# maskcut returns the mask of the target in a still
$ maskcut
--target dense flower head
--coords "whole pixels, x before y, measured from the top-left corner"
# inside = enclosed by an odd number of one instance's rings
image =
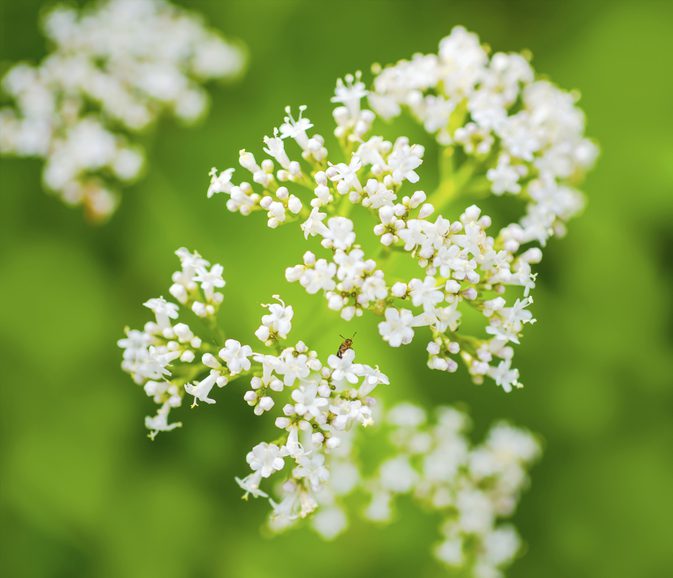
[[[243,70],[244,58],[240,47],[227,41],[218,33],[206,27],[198,16],[161,0],[105,0],[81,11],[69,6],[56,6],[44,16],[43,29],[51,45],[50,53],[38,66],[20,62],[10,69],[2,81],[2,88],[15,103],[0,110],[0,154],[44,158],[43,179],[45,186],[69,204],[84,205],[90,218],[105,219],[116,207],[118,185],[138,178],[143,165],[143,150],[128,137],[146,128],[164,113],[169,113],[186,122],[194,121],[204,113],[209,99],[201,85],[208,80],[234,77]]]
[[[234,181],[234,169],[212,170],[208,195],[224,194],[228,210],[246,215],[258,211],[266,211],[269,228],[298,221],[306,239],[316,237],[320,245],[305,252],[301,263],[287,268],[286,280],[300,283],[309,294],[323,293],[328,306],[348,321],[368,311],[384,318],[378,325],[381,338],[394,348],[410,343],[422,327],[429,329],[428,367],[453,373],[461,357],[476,384],[488,377],[507,392],[521,386],[518,370],[512,365],[513,349],[526,325],[536,322],[531,312],[536,276],[533,268],[542,258],[542,249],[551,236],[564,233],[566,221],[582,208],[582,194],[573,186],[596,159],[596,146],[584,136],[584,115],[575,105],[577,97],[537,78],[525,55],[488,52],[475,35],[458,26],[440,44],[438,54],[418,55],[388,67],[375,67],[372,85],[367,89],[360,72],[337,81],[334,115],[339,151],[327,152],[326,139],[315,131],[303,105],[295,115],[288,107],[282,124],[263,139],[265,156],[260,162],[251,151],[241,151],[239,162],[252,181]],[[390,119],[408,110],[437,141],[439,152],[440,184],[430,195],[421,189],[425,148],[402,135],[390,140],[373,132],[376,118]],[[520,220],[500,225],[474,203],[452,217],[446,208],[457,196],[516,196],[526,208]],[[370,256],[360,242],[363,226],[370,226],[380,246]],[[469,310],[480,315],[482,328],[465,332],[462,321]],[[369,212],[370,220],[348,217],[358,204]],[[416,275],[400,265],[398,256],[416,264]]]

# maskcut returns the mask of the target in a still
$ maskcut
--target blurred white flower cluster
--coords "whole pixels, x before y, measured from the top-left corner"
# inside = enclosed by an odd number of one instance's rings
[[[380,336],[394,348],[410,343],[419,327],[428,327],[430,335],[427,345],[429,368],[452,372],[457,369],[456,357],[462,358],[476,384],[488,377],[507,392],[521,386],[518,370],[512,365],[513,349],[525,325],[535,322],[530,308],[536,277],[532,267],[542,259],[542,248],[552,235],[564,233],[565,222],[582,208],[582,194],[573,186],[593,163],[598,149],[584,137],[584,114],[575,106],[576,96],[536,78],[527,58],[519,54],[489,53],[475,35],[458,26],[440,44],[438,54],[420,55],[386,68],[376,67],[372,87],[368,90],[359,73],[337,81],[334,116],[340,151],[328,153],[324,137],[311,131],[313,124],[304,114],[305,106],[294,116],[288,107],[283,123],[264,139],[264,158],[259,162],[252,153],[242,150],[238,161],[253,181],[233,182],[234,169],[212,170],[208,196],[223,194],[228,210],[246,215],[256,211],[266,211],[269,227],[298,220],[306,239],[317,237],[323,249],[305,252],[302,263],[286,269],[287,280],[300,283],[309,294],[323,293],[329,307],[347,321],[368,311],[384,318],[378,325]],[[407,108],[438,141],[440,174],[425,175],[429,183],[439,182],[432,194],[416,189],[421,181],[425,148],[402,134],[392,141],[372,131],[376,118],[392,118]],[[499,215],[491,219],[475,204],[453,215],[446,208],[453,200],[487,195],[516,197],[526,213],[513,223]],[[367,227],[379,241],[369,255],[358,239],[367,238]],[[482,324],[465,331],[461,321],[475,311]],[[510,214],[513,207],[503,206],[503,214]]]
[[[106,219],[118,204],[118,186],[137,178],[143,166],[143,150],[128,137],[145,129],[162,114],[169,113],[186,122],[192,122],[205,113],[209,98],[201,85],[212,79],[233,78],[242,72],[245,62],[243,50],[205,26],[199,16],[160,0],[107,0],[80,11],[68,6],[55,7],[44,16],[43,29],[51,44],[50,54],[37,66],[19,62],[2,79],[2,88],[14,103],[0,109],[0,154],[44,158],[43,183],[69,205],[84,205],[87,215],[94,220]]]
[[[260,487],[263,481],[281,470],[288,472],[278,501],[271,499],[275,518],[294,519],[307,516],[317,507],[317,496],[329,478],[327,455],[340,445],[341,439],[354,425],[366,426],[372,423],[373,391],[381,384],[389,384],[388,378],[376,368],[354,362],[355,353],[351,348],[338,355],[332,355],[324,362],[300,340],[293,346],[284,346],[292,327],[293,309],[276,296],[276,302],[266,305],[267,310],[255,335],[264,345],[261,352],[232,338],[223,338],[217,329],[216,316],[224,295],[217,290],[225,286],[220,265],[212,265],[199,255],[183,248],[177,251],[182,267],[173,276],[173,283],[169,291],[176,302],[168,301],[162,297],[151,299],[144,304],[154,313],[155,320],[146,323],[142,330],[126,330],[126,337],[118,342],[123,351],[123,368],[158,406],[156,415],[146,417],[146,425],[152,438],[159,432],[172,430],[182,424],[169,421],[170,410],[181,406],[185,397],[192,398],[192,408],[200,402],[213,405],[212,391],[216,386],[221,388],[237,378],[246,377],[250,386],[242,397],[258,416],[276,409],[275,425],[281,434],[274,441],[256,444],[246,456],[251,472],[238,482],[248,495],[269,497]],[[202,327],[205,320],[205,332],[200,335],[191,327]],[[188,325],[189,316],[196,322]]]
[[[376,522],[389,522],[393,517],[394,502],[397,497],[409,495],[427,510],[439,513],[441,517],[441,541],[433,547],[436,558],[461,575],[477,578],[498,578],[521,550],[521,541],[515,529],[500,522],[514,513],[521,493],[529,485],[527,470],[539,456],[540,448],[536,439],[528,432],[504,423],[493,425],[482,444],[472,446],[468,436],[469,418],[465,413],[450,407],[437,407],[432,423],[423,408],[407,403],[400,403],[387,411],[383,422],[391,451],[373,468],[371,462],[359,467],[351,445],[345,443],[330,456],[329,468],[333,475],[318,496],[320,510],[311,520],[312,527],[326,539],[333,539],[347,527],[346,501],[348,496],[356,492],[368,495],[369,499],[363,513],[366,519]],[[369,470],[373,474],[363,474],[361,470]],[[278,521],[271,518],[272,528]]]

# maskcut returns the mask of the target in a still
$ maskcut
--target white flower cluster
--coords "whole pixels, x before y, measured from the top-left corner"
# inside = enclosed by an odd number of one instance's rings
[[[426,509],[439,513],[442,518],[440,528],[441,540],[434,548],[435,557],[454,571],[476,578],[498,578],[520,551],[521,541],[515,529],[501,522],[513,514],[521,493],[528,486],[527,470],[540,455],[540,445],[529,432],[501,423],[492,427],[483,443],[473,447],[467,434],[469,419],[465,413],[450,407],[441,407],[436,410],[436,418],[431,424],[424,409],[408,403],[401,403],[391,408],[379,423],[384,422],[391,450],[376,467],[372,476],[362,476],[355,464],[352,448],[346,444],[331,456],[329,466],[333,474],[318,498],[321,508],[311,521],[314,529],[326,539],[333,539],[347,527],[347,516],[344,508],[346,497],[356,492],[364,492],[370,496],[363,513],[366,519],[376,522],[388,522],[392,520],[394,499],[409,494]]]
[[[205,27],[198,16],[161,0],[106,0],[79,13],[75,8],[63,6],[50,10],[43,20],[44,31],[52,45],[49,55],[37,66],[20,63],[9,69],[2,82],[2,88],[16,104],[0,109],[0,154],[44,158],[43,179],[45,186],[71,205],[84,205],[89,217],[99,220],[107,217],[116,209],[118,185],[135,179],[143,167],[143,150],[127,137],[146,128],[162,114],[168,112],[187,122],[195,120],[207,109],[208,97],[201,85],[208,80],[234,77],[242,71],[245,59],[241,48],[227,41],[218,33]]]
[[[537,80],[526,55],[514,53],[496,53],[489,57],[488,51],[480,43],[478,36],[456,26],[449,36],[440,41],[438,54],[418,55],[381,70],[374,80],[369,102],[378,115],[390,119],[406,108],[449,152],[445,158],[455,155],[476,160],[465,164],[459,171],[485,175],[489,191],[496,195],[512,194],[527,202],[527,213],[520,221],[504,228],[500,233],[506,243],[521,245],[533,241],[544,244],[552,234],[563,234],[565,222],[583,207],[582,195],[571,187],[593,165],[598,151],[596,145],[584,137],[585,120],[582,111],[576,107],[577,94],[563,91],[547,80]]]
[[[205,372],[200,360],[213,350],[213,346],[194,333],[187,323],[177,321],[181,308],[208,322],[212,328],[223,294],[215,290],[225,286],[220,265],[212,265],[197,253],[181,248],[176,252],[181,262],[181,270],[173,274],[173,283],[169,290],[177,303],[168,301],[162,297],[150,299],[144,305],[154,313],[155,320],[147,322],[142,330],[126,329],[126,337],[117,343],[123,350],[122,369],[130,375],[137,384],[143,385],[146,393],[159,407],[156,415],[147,417],[145,422],[152,438],[160,431],[169,431],[180,426],[179,422],[169,423],[169,411],[180,406],[187,390],[196,398],[211,404],[208,393],[216,381],[221,386],[225,386],[229,374],[220,374],[210,383],[211,376],[207,375],[198,385],[191,381]]]
[[[288,108],[283,123],[264,139],[266,157],[259,163],[251,152],[241,151],[239,164],[252,175],[252,182],[233,183],[234,168],[212,172],[208,195],[225,194],[227,209],[244,215],[265,210],[270,228],[299,219],[305,238],[319,237],[323,255],[307,251],[303,263],[286,269],[287,280],[300,283],[309,294],[323,292],[329,307],[348,321],[367,310],[385,318],[378,326],[382,338],[395,348],[411,342],[418,327],[429,327],[428,366],[451,373],[457,369],[456,355],[463,359],[476,384],[488,376],[507,392],[520,385],[518,370],[512,366],[513,349],[525,325],[535,322],[529,309],[536,276],[532,267],[542,259],[541,247],[553,233],[562,233],[565,221],[581,208],[581,194],[570,186],[591,164],[597,151],[594,145],[583,137],[584,117],[574,104],[575,98],[546,81],[536,80],[528,62],[522,55],[497,53],[490,57],[475,35],[457,27],[440,44],[439,54],[422,56],[379,70],[369,91],[358,73],[337,82],[334,117],[342,162],[330,162],[323,136],[309,132],[313,125],[301,107],[295,119]],[[406,107],[439,142],[441,181],[432,195],[410,187],[419,183],[425,149],[401,135],[393,141],[371,132],[377,116],[390,119]],[[494,229],[491,218],[473,204],[454,219],[440,213],[456,194],[487,193],[516,195],[527,203],[526,215],[519,221]],[[380,244],[373,258],[356,241],[355,221],[347,216],[359,204],[373,217],[372,229]],[[466,336],[460,324],[469,309],[480,314],[483,327]],[[416,274],[395,259],[401,253],[416,265]],[[366,96],[374,112],[362,106]],[[293,157],[291,140],[300,149]]]
[[[265,305],[268,311],[255,334],[261,341],[274,348],[275,352],[260,352],[234,339],[221,339],[216,330],[216,315],[223,296],[217,290],[225,285],[221,265],[212,265],[196,253],[180,249],[181,270],[175,273],[170,291],[177,304],[160,297],[144,303],[155,314],[155,320],[145,324],[143,331],[126,329],[126,337],[118,342],[123,351],[122,367],[159,407],[156,415],[146,417],[146,425],[153,439],[159,431],[169,431],[179,426],[181,422],[169,422],[169,411],[182,405],[185,395],[193,398],[192,408],[199,402],[213,405],[212,391],[215,386],[223,387],[238,377],[249,377],[250,388],[242,397],[258,416],[277,406],[281,409],[274,422],[281,434],[273,443],[259,442],[246,457],[252,473],[237,481],[248,495],[269,497],[260,487],[263,480],[282,470],[286,474],[278,502],[270,499],[276,519],[291,520],[309,515],[317,506],[317,496],[329,478],[328,457],[354,425],[368,426],[372,423],[373,392],[378,385],[390,382],[377,368],[354,362],[355,353],[351,348],[338,355],[330,355],[325,363],[301,341],[292,346],[282,347],[292,327],[293,309],[276,296],[277,302]],[[204,318],[208,327],[205,337],[200,336],[184,321],[178,321],[181,311],[188,315]]]
[[[276,526],[285,526],[314,512],[318,505],[318,497],[332,475],[329,468],[329,455],[338,449],[354,425],[367,426],[373,424],[372,411],[374,400],[370,395],[379,384],[389,384],[389,379],[376,368],[354,362],[355,353],[351,348],[341,356],[330,355],[325,365],[319,360],[316,352],[310,350],[300,341],[296,346],[283,349],[277,356],[257,354],[252,358],[261,366],[261,374],[251,378],[251,389],[245,395],[245,399],[259,415],[276,405],[272,396],[288,389],[289,398],[282,408],[282,416],[276,418],[275,424],[283,433],[275,443],[258,443],[246,457],[252,472],[238,482],[248,495],[269,497],[260,487],[262,480],[283,469],[287,459],[289,472],[280,486],[278,499],[271,498],[272,518]]]

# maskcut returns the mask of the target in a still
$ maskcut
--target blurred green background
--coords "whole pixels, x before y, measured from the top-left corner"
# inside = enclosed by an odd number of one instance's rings
[[[186,427],[149,443],[141,422],[153,405],[120,369],[116,342],[125,324],[140,326],[148,315],[141,302],[165,291],[177,263],[172,251],[184,245],[225,266],[225,320],[231,335],[250,336],[261,313],[257,305],[277,291],[297,305],[299,318],[307,319],[318,302],[283,281],[283,267],[298,262],[303,251],[297,229],[266,230],[261,215],[246,220],[205,199],[209,167],[235,165],[239,148],[260,151],[260,138],[280,122],[284,104],[308,104],[310,117],[325,135],[332,130],[329,101],[337,75],[433,49],[454,24],[464,24],[497,50],[532,49],[535,67],[564,87],[580,89],[590,134],[600,142],[603,154],[585,186],[590,201],[584,216],[571,224],[568,238],[551,243],[542,266],[534,310],[540,322],[528,330],[517,357],[527,388],[507,396],[494,386],[472,386],[463,371],[452,378],[425,368],[422,341],[400,351],[385,348],[371,323],[357,323],[360,356],[399,378],[384,394],[385,399],[412,398],[427,404],[466,402],[472,409],[478,437],[494,419],[507,418],[542,434],[547,448],[514,520],[527,542],[529,551],[510,568],[509,576],[537,578],[657,578],[673,575],[673,84],[669,61],[673,50],[673,7],[670,3],[342,1],[204,1],[182,2],[204,14],[214,27],[248,42],[252,66],[240,85],[212,87],[212,110],[206,121],[191,130],[167,120],[147,139],[149,168],[145,179],[126,191],[118,213],[106,227],[88,227],[78,210],[69,210],[41,190],[38,161],[2,159],[0,177],[0,372],[0,575],[8,577],[296,577],[443,576],[444,570],[428,555],[437,520],[406,506],[393,526],[382,529],[356,521],[346,534],[330,545],[304,529],[272,539],[258,532],[267,505],[242,502],[232,476],[245,471],[244,453],[259,438],[259,422],[240,401],[240,385],[226,387],[215,406],[181,415]],[[0,61],[39,60],[45,47],[35,23],[42,2],[1,0]],[[347,326],[320,308],[321,334],[313,344],[324,354],[334,349]],[[415,142],[428,143],[419,130]]]

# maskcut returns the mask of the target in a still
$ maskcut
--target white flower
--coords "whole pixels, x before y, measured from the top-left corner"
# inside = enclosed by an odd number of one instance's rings
[[[329,477],[329,473],[325,465],[325,456],[320,453],[302,455],[298,457],[296,466],[292,474],[298,479],[305,479],[313,491],[319,490],[321,486]]]
[[[210,392],[216,383],[219,374],[215,371],[211,371],[206,378],[195,384],[189,383],[185,384],[184,388],[186,392],[194,397],[193,407],[197,405],[197,400],[210,404],[216,403],[215,400],[209,397]]]
[[[293,409],[296,414],[302,416],[309,416],[315,419],[324,420],[324,415],[329,402],[328,398],[323,396],[319,395],[319,388],[317,384],[313,383],[304,383],[292,392],[292,399],[295,403]]]
[[[323,245],[337,249],[345,250],[349,249],[355,240],[355,234],[353,231],[353,223],[350,219],[343,217],[333,217],[328,220],[327,225],[328,229],[324,234]]]
[[[503,154],[499,157],[497,167],[487,170],[487,177],[492,183],[492,190],[494,194],[499,195],[505,193],[519,193],[521,190],[520,179],[527,174],[527,168],[523,165],[511,165],[511,160],[508,154]]]
[[[126,330],[126,337],[118,340],[117,345],[124,350],[123,354],[124,360],[133,360],[142,359],[146,354],[148,346],[152,343],[152,337],[144,331],[132,330]]]
[[[358,374],[364,376],[364,381],[359,390],[359,394],[361,397],[365,397],[371,394],[376,387],[381,384],[388,385],[390,384],[388,377],[377,368],[371,368],[367,366],[361,366],[357,369],[361,372]]]
[[[502,360],[497,367],[493,368],[489,371],[489,376],[494,379],[497,385],[501,386],[507,393],[511,392],[513,386],[516,387],[520,387],[518,380],[519,376],[519,372],[516,368],[511,368],[511,361],[509,360]]]
[[[171,326],[170,319],[178,319],[178,306],[167,301],[162,297],[150,299],[143,305],[153,311],[156,317],[157,325],[162,329],[166,329]]]
[[[343,104],[346,108],[352,118],[357,118],[360,112],[360,101],[368,95],[365,85],[361,80],[361,73],[359,72],[354,75],[347,75],[343,80],[338,78],[334,97],[332,97],[331,102]]]
[[[309,119],[302,116],[307,107],[303,105],[299,107],[299,114],[297,120],[292,116],[290,107],[288,106],[285,110],[287,115],[284,119],[284,123],[280,127],[280,136],[282,139],[289,138],[293,138],[303,149],[308,143],[307,131],[314,126]]]
[[[229,370],[232,375],[247,371],[252,367],[249,358],[252,354],[251,346],[243,345],[238,341],[233,339],[227,339],[225,342],[225,347],[220,350],[218,355],[226,363]]]
[[[350,349],[345,352],[341,358],[335,355],[330,355],[328,359],[329,366],[333,369],[332,378],[337,383],[347,382],[354,384],[359,381],[360,369],[359,365],[354,365],[353,362],[355,355],[355,351]]]
[[[248,494],[256,498],[260,497],[264,498],[268,498],[268,494],[259,489],[259,484],[261,480],[261,475],[258,473],[253,473],[242,479],[237,477],[234,479],[237,483],[245,492],[244,498],[247,498]]]
[[[301,354],[295,356],[293,351],[289,350],[279,358],[279,362],[276,368],[278,375],[283,376],[283,382],[285,386],[292,386],[296,381],[300,381],[308,377],[311,371],[308,362],[308,356]]]
[[[211,181],[207,193],[207,197],[209,198],[218,193],[230,193],[232,188],[231,178],[232,178],[234,172],[234,168],[227,169],[218,173],[217,169],[213,167],[210,172]]]
[[[392,205],[396,198],[395,192],[387,187],[386,184],[375,179],[369,179],[363,190],[366,194],[362,202],[363,206],[370,207],[374,209],[378,209]]]
[[[406,309],[387,308],[385,312],[385,321],[378,324],[379,332],[383,339],[393,347],[397,347],[411,342],[414,335],[413,325],[414,321],[414,317],[412,312]]]
[[[337,190],[341,195],[345,195],[352,191],[359,191],[363,188],[358,177],[358,172],[362,167],[362,163],[360,159],[357,155],[353,155],[349,164],[344,163],[340,163],[330,166],[326,173],[330,180],[337,183]]]
[[[319,235],[325,237],[328,232],[327,227],[321,222],[325,219],[326,213],[319,212],[318,208],[313,208],[305,222],[301,226],[306,239],[310,236]]]
[[[352,401],[343,400],[331,406],[331,410],[336,416],[332,424],[337,430],[346,431],[351,428],[354,423],[358,423],[365,427],[374,423],[372,415],[371,407],[359,399]]]
[[[335,288],[336,284],[334,278],[336,274],[337,268],[335,263],[330,263],[323,259],[319,259],[312,268],[305,269],[300,279],[301,284],[309,294],[314,294],[320,291],[329,291]]]
[[[253,472],[259,472],[262,478],[267,478],[272,475],[275,471],[280,471],[284,466],[283,452],[281,448],[274,444],[270,444],[263,442],[258,444],[247,454],[246,459]]]
[[[407,138],[401,138],[396,141],[392,152],[388,159],[388,164],[391,171],[393,182],[399,184],[406,180],[412,183],[417,183],[420,177],[415,171],[422,163],[422,159],[424,152],[424,148],[420,145],[409,145]]]
[[[285,169],[289,169],[291,164],[290,160],[285,150],[283,139],[279,135],[278,129],[274,129],[274,136],[272,137],[264,136],[264,143],[267,145],[264,151],[271,156]]]
[[[200,284],[203,291],[208,301],[214,300],[214,290],[225,286],[225,282],[222,277],[223,269],[222,265],[216,264],[210,270],[202,268],[194,278],[194,281]]]
[[[168,424],[168,420],[170,408],[170,404],[164,404],[158,411],[156,415],[152,417],[148,416],[145,419],[145,427],[150,430],[150,436],[152,440],[158,432],[170,431],[182,425],[181,421]]]
[[[286,339],[292,327],[292,320],[294,313],[292,306],[287,306],[278,296],[274,296],[279,303],[263,304],[270,312],[262,317],[262,324],[258,329],[255,334],[259,339],[266,342],[270,340],[282,339]]]
[[[412,303],[416,306],[421,306],[426,311],[433,311],[437,305],[444,300],[444,293],[438,289],[436,278],[428,276],[422,281],[418,279],[412,279],[409,283],[409,293],[412,299]]]

